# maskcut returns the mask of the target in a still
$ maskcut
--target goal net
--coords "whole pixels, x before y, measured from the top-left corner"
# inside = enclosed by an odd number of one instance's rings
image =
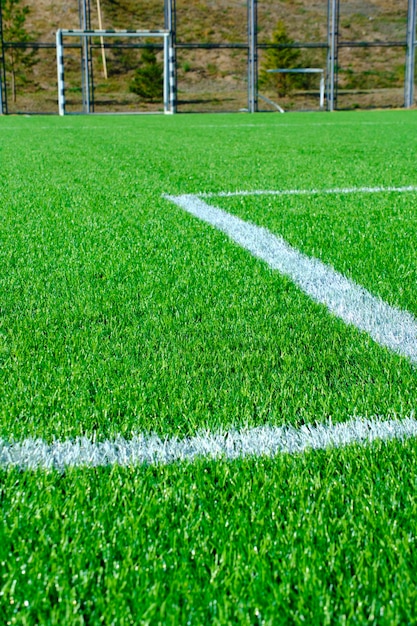
[[[98,41],[96,47],[101,47],[104,55],[105,48],[104,43],[105,38],[118,38],[139,39],[150,45],[156,39],[160,39],[162,43],[163,65],[163,113],[175,113],[175,86],[174,53],[170,32],[166,30],[125,30],[121,31],[109,30],[71,30],[59,29],[56,34],[57,69],[58,73],[58,109],[60,115],[65,115],[67,111],[64,47],[64,37],[78,38],[81,43],[81,63],[82,75],[83,113],[92,113],[91,107],[93,84],[90,53],[91,41]]]

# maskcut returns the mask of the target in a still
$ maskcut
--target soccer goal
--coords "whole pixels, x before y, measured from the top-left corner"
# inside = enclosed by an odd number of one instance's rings
[[[123,30],[119,31],[111,30],[71,30],[59,29],[56,33],[57,66],[58,74],[58,105],[59,115],[63,116],[66,112],[65,79],[64,68],[64,45],[63,41],[65,37],[79,38],[84,43],[94,37],[100,38],[101,42],[104,38],[113,38],[117,37],[154,39],[160,37],[163,41],[163,101],[164,113],[170,114],[175,112],[175,82],[174,59],[174,50],[172,44],[171,33],[167,30]]]
[[[324,107],[324,97],[325,87],[324,70],[321,68],[283,68],[281,69],[271,69],[267,70],[267,73],[276,74],[318,74],[320,77],[320,106],[321,111]],[[279,108],[282,113],[285,111],[280,107],[271,101],[269,102]],[[262,99],[266,100],[265,97],[261,96]]]

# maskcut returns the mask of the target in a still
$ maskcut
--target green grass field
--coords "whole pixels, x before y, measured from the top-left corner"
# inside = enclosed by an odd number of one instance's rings
[[[205,222],[199,221],[163,196],[262,190],[318,190],[322,194],[212,196],[206,202],[285,238],[294,248],[329,265],[389,304],[417,315],[417,191],[382,190],[417,185],[415,160],[417,115],[414,111],[327,114],[88,117],[0,117],[0,440],[7,443],[39,438],[49,443],[85,436],[94,442],[155,432],[162,439],[265,425],[280,426],[346,422],[354,417],[400,419],[413,415],[417,402],[417,365],[373,341],[369,335],[337,318],[286,278]],[[0,623],[29,625],[226,624],[413,624],[417,613],[416,559],[417,515],[417,442],[414,438],[264,457],[256,455],[234,460],[204,458],[165,465],[70,467],[66,471],[12,468],[0,457]],[[381,189],[375,193],[326,193],[336,188]]]

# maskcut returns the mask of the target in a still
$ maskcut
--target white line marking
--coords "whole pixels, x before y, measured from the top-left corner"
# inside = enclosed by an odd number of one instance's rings
[[[276,427],[272,426],[263,426],[217,433],[203,432],[185,439],[171,438],[162,439],[155,435],[136,435],[129,441],[119,436],[114,441],[93,442],[85,437],[49,444],[40,439],[27,439],[20,442],[8,443],[0,439],[0,467],[5,468],[15,467],[22,470],[47,469],[54,469],[62,471],[69,467],[128,466],[168,464],[178,461],[193,461],[199,458],[210,460],[223,458],[232,460],[249,456],[264,456],[272,457],[283,453],[294,454],[333,447],[342,447],[354,444],[368,444],[378,440],[404,439],[417,436],[417,420],[412,416],[406,418],[385,420],[379,418],[365,419],[356,418],[343,423],[333,424],[329,422],[325,424],[305,425],[298,429],[291,426]]]
[[[362,121],[360,122],[337,119],[336,123],[331,121],[327,122],[311,122],[311,118],[307,123],[301,123],[293,121],[289,122],[285,122],[281,116],[272,115],[269,122],[242,123],[212,124],[190,124],[189,127],[197,128],[213,128],[217,129],[222,128],[267,128],[275,130],[282,127],[289,128],[302,128],[307,129],[325,127],[332,127],[355,126],[356,128],[364,126],[405,126],[411,120],[404,121],[400,120],[384,121]]]
[[[343,121],[338,119],[336,124],[333,122],[315,122],[311,123],[285,122],[279,116],[271,116],[270,121],[266,122],[250,123],[241,122],[243,123],[196,124],[188,123],[186,128],[204,129],[208,128],[221,129],[268,128],[275,131],[281,128],[309,128],[352,126],[358,127],[365,126],[409,126],[409,120],[406,122],[402,120],[383,121],[362,121],[359,123],[356,121]],[[106,130],[106,125],[82,126],[56,125],[53,123],[50,125],[45,125],[30,129],[33,130],[55,130],[60,129],[77,130],[94,130],[101,129]],[[21,131],[26,132],[28,126],[11,127],[4,125],[0,117],[0,130],[17,131]],[[140,116],[149,115],[149,113],[134,112],[129,114],[121,111],[120,116]],[[119,115],[117,114],[107,114],[103,112],[101,114],[97,114],[96,117],[101,115],[104,117]],[[24,115],[26,119],[35,117],[31,115]],[[160,112],[154,112],[153,115],[161,115]],[[52,114],[52,119],[56,119],[56,115]],[[78,118],[79,114],[75,114],[73,118]],[[225,116],[233,116],[236,114],[227,114]],[[168,123],[168,118],[162,118]]]
[[[409,358],[413,363],[417,363],[417,320],[410,312],[393,307],[325,264],[316,258],[311,258],[293,248],[281,237],[275,235],[266,229],[245,221],[205,202],[194,195],[164,196],[194,216],[208,223],[224,233],[254,256],[263,260],[271,267],[289,278],[315,301],[325,305],[328,310],[348,324],[356,326],[359,330],[367,332],[376,342],[398,354]]]
[[[326,189],[299,189],[277,190],[255,190],[253,191],[245,190],[229,192],[205,192],[194,194],[197,197],[203,198],[222,197],[249,196],[277,196],[300,195],[317,195],[340,194],[348,194],[363,193],[367,194],[393,192],[402,193],[417,192],[417,186],[408,186],[394,187],[392,186],[340,188]]]

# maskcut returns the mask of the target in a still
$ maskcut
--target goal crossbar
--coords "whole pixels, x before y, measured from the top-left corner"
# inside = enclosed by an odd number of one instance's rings
[[[76,37],[87,40],[92,37],[98,37],[102,38],[106,37],[151,38],[162,38],[164,59],[163,68],[163,93],[164,113],[175,113],[175,82],[174,59],[174,52],[171,33],[167,30],[76,30],[58,29],[56,33],[57,66],[58,78],[58,103],[59,115],[64,116],[66,111],[65,86],[64,63],[64,50],[63,37]]]

